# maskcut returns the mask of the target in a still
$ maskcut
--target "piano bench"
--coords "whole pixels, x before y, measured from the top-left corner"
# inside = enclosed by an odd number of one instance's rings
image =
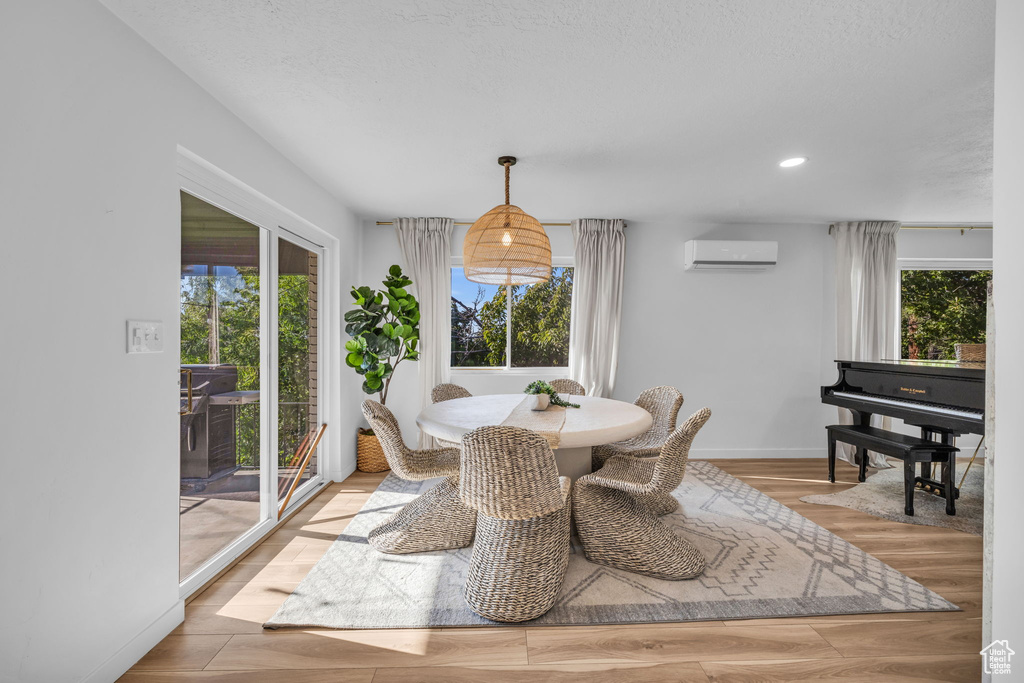
[[[941,490],[946,500],[946,514],[955,516],[955,500],[956,496],[955,479],[956,456],[960,449],[950,445],[864,425],[830,425],[826,427],[828,435],[829,482],[835,482],[836,441],[856,446],[860,459],[859,481],[864,482],[866,478],[867,454],[868,450],[902,459],[904,463],[905,515],[913,516],[913,494],[917,483],[929,485]],[[916,463],[941,463],[942,482],[916,475]]]

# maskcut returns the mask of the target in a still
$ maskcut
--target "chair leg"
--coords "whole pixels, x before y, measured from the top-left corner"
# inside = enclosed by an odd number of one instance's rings
[[[463,503],[459,496],[458,477],[452,476],[445,479],[409,503],[383,523],[371,530],[368,535],[368,542],[381,553],[400,554],[462,548],[472,544],[475,532],[477,513]]]
[[[538,518],[523,520],[505,520],[478,514],[476,538],[464,589],[464,598],[474,612],[488,619],[503,622],[521,622],[540,617],[553,606],[565,576],[570,552],[570,534],[571,500],[567,500],[563,508]]]
[[[835,483],[836,448],[836,438],[829,432],[828,439],[828,478],[830,482]]]
[[[574,504],[577,529],[587,559],[592,562],[639,574],[667,580],[678,580],[695,578],[703,572],[706,561],[698,549],[678,535],[646,506],[628,493],[588,484],[581,478],[574,486]]]
[[[905,514],[909,516],[914,516],[914,509],[913,507],[916,473],[915,463],[912,455],[907,455],[904,461],[905,495]]]
[[[860,459],[858,481],[861,482],[866,482],[866,476],[868,457],[868,450],[865,448],[860,448],[858,451]]]

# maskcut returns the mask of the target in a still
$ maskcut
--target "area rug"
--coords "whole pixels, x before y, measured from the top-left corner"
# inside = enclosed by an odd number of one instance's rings
[[[865,512],[874,516],[903,523],[950,528],[979,536],[983,533],[983,515],[984,465],[978,459],[969,470],[960,491],[960,496],[956,502],[956,516],[945,515],[945,499],[919,489],[915,491],[913,517],[904,515],[904,483],[902,462],[893,461],[900,466],[893,469],[877,470],[869,474],[865,482],[837,493],[805,496],[799,500],[809,503],[838,506]],[[957,478],[963,477],[965,463],[958,467]]]
[[[676,582],[650,578],[590,563],[576,544],[573,548],[568,571],[554,608],[526,625],[583,625],[670,622],[912,611],[949,611],[959,609],[935,593],[778,502],[705,461],[691,461],[684,482],[673,494],[682,503],[679,511],[662,518],[706,555],[708,569],[697,579]],[[401,555],[382,555],[366,543],[367,532],[435,482],[405,482],[390,473],[343,533],[264,627],[319,627],[351,629],[480,626],[495,624],[471,612],[461,593],[472,549]]]

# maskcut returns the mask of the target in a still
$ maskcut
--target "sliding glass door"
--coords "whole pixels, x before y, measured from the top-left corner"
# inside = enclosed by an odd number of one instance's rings
[[[322,248],[275,225],[260,226],[184,191],[181,195],[181,263],[180,284],[179,578],[185,594],[247,548],[279,520],[287,501],[298,502],[306,491],[322,479],[316,445],[318,429],[324,420],[320,376],[321,289],[319,285]]]
[[[320,393],[318,354],[319,347],[319,276],[320,248],[293,235],[277,240],[278,345],[277,349],[278,369],[278,505],[284,504],[289,494],[318,475],[319,469],[315,450],[311,452],[322,419]]]
[[[182,191],[180,305],[180,438],[179,581],[186,578],[265,518],[261,504],[262,485],[260,411],[264,396],[260,383],[265,358],[261,346],[261,331],[267,324],[261,312],[262,284],[261,256],[268,241],[267,231]]]

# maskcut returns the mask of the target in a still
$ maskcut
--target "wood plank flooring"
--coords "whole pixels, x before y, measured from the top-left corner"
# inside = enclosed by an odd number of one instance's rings
[[[843,508],[802,504],[799,496],[836,491],[855,482],[854,469],[840,469],[840,484],[827,484],[825,459],[785,460],[720,460],[713,463],[908,575],[964,608],[962,612],[852,615],[603,627],[514,627],[345,631],[315,630],[262,631],[261,624],[270,617],[360,509],[384,475],[358,473],[328,489],[242,561],[186,606],[186,621],[120,679],[126,683],[178,683],[189,681],[264,683],[443,683],[498,681],[509,683],[639,681],[654,683],[836,680],[845,682],[980,681],[982,558],[982,539],[955,531],[892,522]]]

